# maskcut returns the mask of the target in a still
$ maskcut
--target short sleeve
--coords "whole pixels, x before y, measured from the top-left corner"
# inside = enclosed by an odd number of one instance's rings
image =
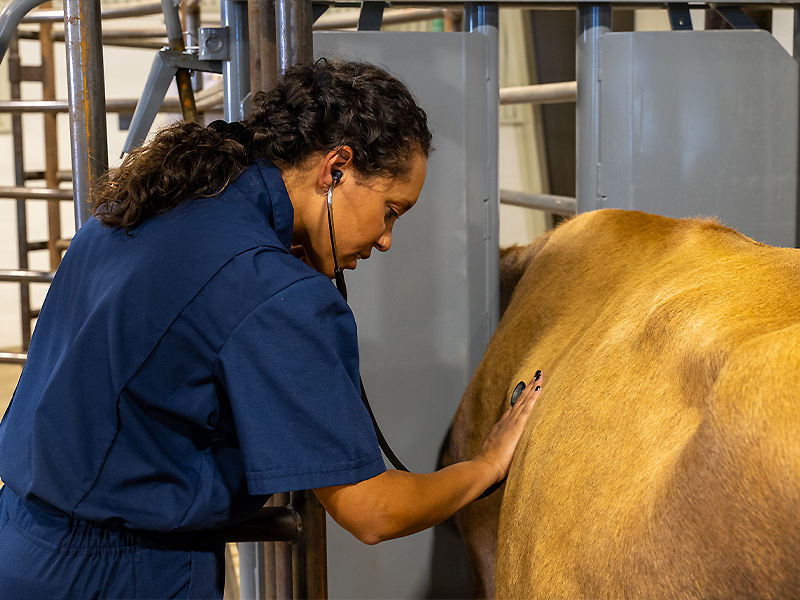
[[[268,299],[251,312],[232,332],[220,352],[216,369],[218,379],[230,403],[245,467],[248,490],[252,495],[355,483],[379,475],[385,468],[371,420],[360,398],[356,325],[351,310],[325,277],[312,276],[294,283]]]

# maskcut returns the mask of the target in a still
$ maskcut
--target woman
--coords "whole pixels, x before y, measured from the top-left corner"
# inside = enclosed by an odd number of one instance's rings
[[[312,488],[333,518],[365,544],[410,534],[444,520],[506,475],[522,427],[539,392],[532,385],[496,426],[477,458],[427,475],[386,471],[368,414],[360,401],[356,329],[351,311],[330,282],[335,265],[352,269],[373,250],[388,251],[394,222],[414,206],[424,182],[431,141],[425,115],[402,84],[378,68],[365,64],[322,61],[289,71],[272,92],[256,95],[254,115],[242,124],[177,124],[160,132],[151,143],[130,155],[96,189],[94,215],[77,233],[52,284],[33,337],[26,366],[0,430],[0,476],[6,485],[0,498],[0,597],[191,597],[222,597],[223,527],[253,516],[272,493]],[[334,257],[329,235],[327,193],[334,181],[336,250]]]

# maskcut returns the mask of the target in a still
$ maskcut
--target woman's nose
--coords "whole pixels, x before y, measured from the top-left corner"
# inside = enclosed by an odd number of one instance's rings
[[[379,251],[384,252],[388,251],[391,246],[391,230],[389,229],[379,238],[375,245],[375,246]]]

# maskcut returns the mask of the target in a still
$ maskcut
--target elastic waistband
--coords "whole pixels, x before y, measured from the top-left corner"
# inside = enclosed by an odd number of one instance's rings
[[[76,519],[54,508],[23,500],[5,485],[0,491],[0,524],[6,515],[21,534],[37,545],[56,551],[74,554],[115,553],[127,553],[143,548],[163,547],[172,550],[199,550],[205,547],[210,549],[221,542],[222,531],[210,531],[170,533],[134,530],[121,526],[109,526]]]

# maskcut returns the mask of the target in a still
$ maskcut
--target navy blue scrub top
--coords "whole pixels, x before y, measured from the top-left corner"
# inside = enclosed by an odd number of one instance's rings
[[[360,399],[356,325],[352,313],[330,281],[290,254],[294,212],[278,169],[264,161],[250,167],[217,197],[192,201],[148,220],[128,233],[91,219],[77,232],[52,283],[34,333],[25,368],[0,429],[0,479],[21,498],[55,507],[76,519],[156,531],[197,530],[224,526],[254,515],[271,493],[353,483],[379,475],[385,468],[370,418]]]

